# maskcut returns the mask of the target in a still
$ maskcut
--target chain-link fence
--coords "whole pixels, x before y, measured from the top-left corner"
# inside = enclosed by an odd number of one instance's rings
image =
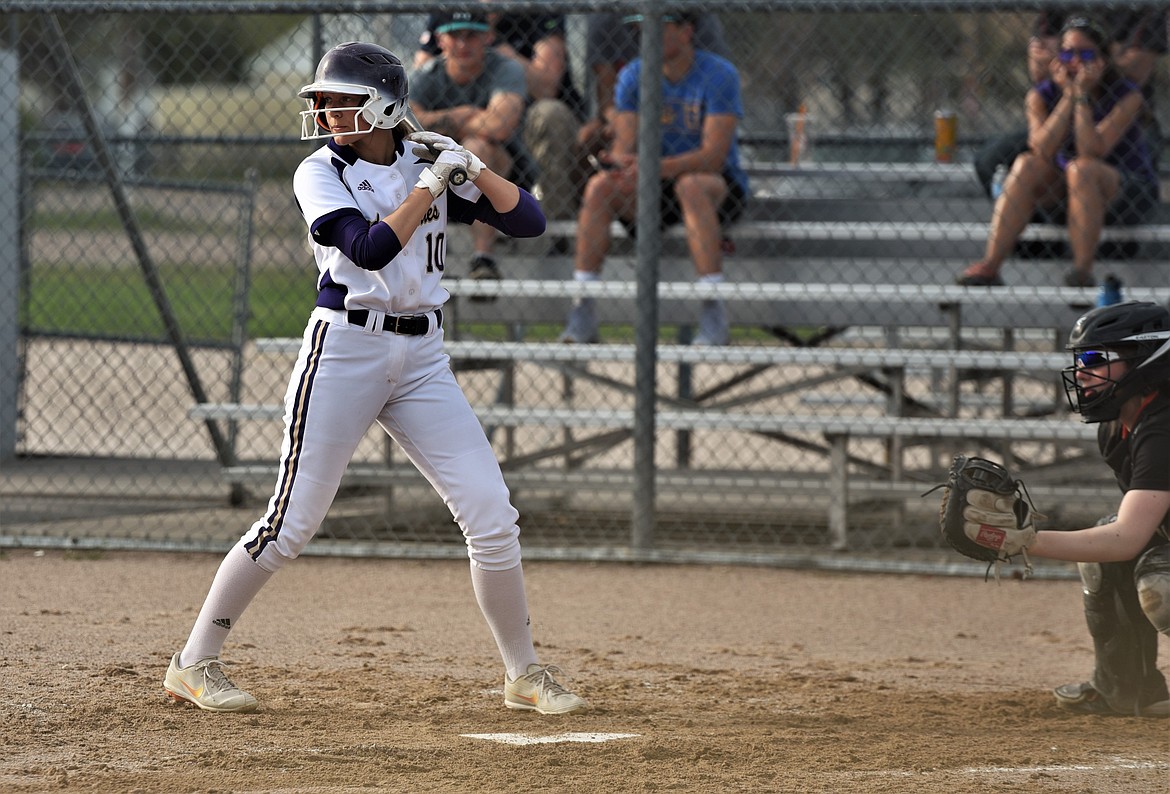
[[[571,127],[540,125],[562,111],[530,97],[529,116],[515,125],[508,164],[542,201],[550,218],[547,235],[534,240],[488,239],[462,228],[447,245],[447,333],[453,367],[494,442],[519,509],[530,555],[832,561],[844,551],[935,559],[937,501],[919,496],[941,477],[954,450],[1006,459],[1028,474],[1034,495],[1056,522],[1090,520],[1111,510],[1116,499],[1088,428],[1069,415],[1060,381],[1063,339],[1097,292],[1062,284],[1076,260],[1064,225],[1039,217],[1014,245],[1002,271],[1012,290],[954,287],[955,275],[983,256],[993,206],[973,164],[991,179],[987,144],[1025,127],[1028,47],[1039,14],[1057,4],[753,2],[636,6],[602,15],[576,3],[491,3],[499,52],[545,58],[534,14],[554,15],[576,101],[565,101]],[[421,87],[423,70],[444,69],[443,49],[427,54],[429,14],[468,6],[415,3],[384,14],[373,4],[225,3],[7,3],[0,66],[19,95],[2,185],[14,196],[0,286],[14,307],[0,336],[1,543],[221,549],[255,520],[276,477],[282,397],[318,278],[290,183],[293,170],[321,141],[300,141],[297,93],[326,49],[347,39],[376,41],[404,57]],[[736,154],[746,182],[742,215],[713,232],[687,218],[654,234],[657,197],[602,220],[603,235],[577,235],[592,174],[612,161],[614,134],[636,147],[704,124],[668,86],[663,97],[620,69],[638,55],[671,73],[680,39],[727,58],[741,94],[714,97],[724,117],[736,118]],[[462,544],[444,505],[376,428],[367,435],[312,552],[458,554]],[[1092,272],[1119,276],[1126,295],[1165,301],[1163,260],[1170,234],[1159,203],[1137,226],[1107,226]],[[1167,108],[1164,9],[1159,28],[1129,39],[1153,52],[1143,128],[1152,140]],[[557,343],[582,305],[594,311],[580,344]],[[467,279],[475,253],[491,253],[502,280]],[[419,91],[413,109],[437,128],[444,99]],[[662,125],[628,126],[631,101]],[[678,164],[641,157],[640,164],[675,178]],[[1130,7],[1083,3],[1111,22]],[[603,262],[597,284],[573,275]],[[709,169],[733,190],[740,174]]]

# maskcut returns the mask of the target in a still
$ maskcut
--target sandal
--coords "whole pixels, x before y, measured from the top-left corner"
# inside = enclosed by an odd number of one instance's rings
[[[1097,286],[1097,281],[1091,273],[1082,272],[1072,267],[1065,273],[1063,281],[1064,285],[1070,287],[1090,288]]]
[[[981,261],[972,264],[961,274],[955,278],[956,285],[965,286],[974,286],[981,287],[1004,286],[1004,281],[997,271],[993,271],[985,262]]]

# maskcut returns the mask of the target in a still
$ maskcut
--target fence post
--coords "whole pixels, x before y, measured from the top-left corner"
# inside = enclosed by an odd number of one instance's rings
[[[636,290],[638,311],[634,319],[635,330],[634,493],[632,523],[632,547],[641,550],[652,548],[655,526],[656,468],[654,455],[656,428],[656,368],[658,325],[658,273],[661,248],[660,213],[659,205],[662,85],[662,31],[661,2],[651,0],[647,4],[641,31],[640,104],[638,118],[638,173]]]
[[[16,451],[21,373],[20,330],[20,295],[22,246],[20,236],[20,173],[21,163],[19,119],[19,58],[16,48],[7,46],[16,39],[6,35],[0,44],[0,302],[0,435],[0,461],[13,459]],[[10,17],[4,33],[15,33],[15,17]]]

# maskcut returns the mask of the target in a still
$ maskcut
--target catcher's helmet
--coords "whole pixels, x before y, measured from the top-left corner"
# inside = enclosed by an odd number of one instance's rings
[[[407,104],[408,86],[406,71],[400,59],[390,51],[378,45],[360,42],[347,42],[336,46],[324,55],[318,65],[313,82],[301,88],[298,95],[307,101],[308,110],[302,111],[302,141],[332,137],[322,115],[325,111],[319,107],[320,92],[328,92],[368,97],[354,118],[358,133],[368,133],[375,128],[391,129],[397,126],[410,111]],[[370,126],[363,128],[362,121]]]
[[[1066,395],[1073,410],[1081,414],[1084,422],[1093,423],[1116,419],[1124,402],[1133,396],[1147,393],[1170,379],[1170,309],[1151,302],[1130,301],[1092,309],[1078,319],[1070,334],[1067,348],[1073,352],[1073,364],[1062,371]],[[1100,366],[1109,361],[1122,361],[1128,364],[1126,372],[1118,378],[1101,378],[1101,385],[1093,384],[1089,395],[1076,380],[1076,370]]]

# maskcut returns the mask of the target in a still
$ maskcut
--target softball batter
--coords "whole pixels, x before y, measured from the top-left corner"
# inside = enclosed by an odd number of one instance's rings
[[[505,664],[505,706],[553,715],[584,710],[587,702],[556,683],[555,667],[539,664],[531,639],[515,511],[491,446],[451,370],[443,347],[442,306],[450,294],[442,287],[447,223],[482,221],[513,237],[542,235],[546,220],[534,197],[489,169],[448,137],[414,130],[408,119],[406,72],[397,56],[374,44],[351,42],[336,46],[320,60],[314,82],[299,91],[310,109],[302,112],[302,139],[329,141],[300,164],[293,179],[294,196],[307,224],[318,271],[318,296],[285,397],[285,428],[276,488],[265,513],[241,538],[222,562],[185,647],[172,658],[163,686],[171,696],[210,711],[253,711],[258,701],[226,678],[218,655],[231,629],[270,576],[299,555],[320,526],[359,441],[375,421],[397,442],[446,502],[466,540],[474,592]]]

